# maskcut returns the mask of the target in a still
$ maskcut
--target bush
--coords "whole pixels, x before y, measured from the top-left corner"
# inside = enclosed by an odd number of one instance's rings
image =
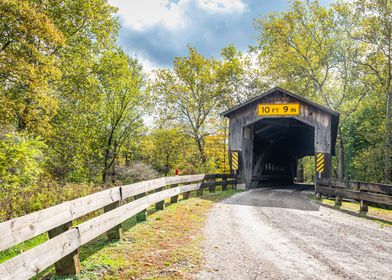
[[[4,217],[8,219],[16,215],[18,209],[25,208],[20,206],[23,195],[31,189],[35,188],[38,179],[43,170],[44,158],[43,151],[47,146],[38,138],[32,138],[13,132],[15,133],[2,133],[0,136],[0,207],[0,217]]]
[[[159,173],[150,165],[142,162],[136,162],[128,166],[116,166],[116,180],[121,181],[121,183],[126,184],[142,181],[153,179],[159,177]]]

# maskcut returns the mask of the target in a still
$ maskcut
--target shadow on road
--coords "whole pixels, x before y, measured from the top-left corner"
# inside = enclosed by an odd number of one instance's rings
[[[306,191],[312,192],[314,187],[311,185],[291,185],[287,186],[282,186],[263,188],[256,188],[239,194],[222,202],[228,204],[244,205],[248,206],[261,207],[284,208],[300,210],[307,211],[319,211],[320,205],[310,200],[301,192]]]

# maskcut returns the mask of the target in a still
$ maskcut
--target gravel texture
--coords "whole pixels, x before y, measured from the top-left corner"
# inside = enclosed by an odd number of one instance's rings
[[[307,192],[304,188],[292,187],[282,188],[256,189],[237,194],[230,198],[216,204],[209,216],[204,229],[203,253],[205,258],[205,264],[203,270],[198,274],[197,279],[233,279],[237,280],[248,279],[392,279],[392,227],[381,227],[378,223],[363,218],[357,217],[329,208],[323,207],[306,197]]]

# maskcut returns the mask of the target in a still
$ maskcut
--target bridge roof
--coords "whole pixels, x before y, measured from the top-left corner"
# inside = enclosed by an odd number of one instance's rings
[[[221,115],[225,117],[230,117],[233,113],[239,109],[240,109],[265,97],[276,92],[281,92],[301,101],[315,107],[328,113],[336,117],[339,117],[339,113],[319,104],[318,104],[299,95],[293,93],[282,88],[278,87],[275,87],[253,98],[248,100],[243,103],[236,106],[222,113]]]

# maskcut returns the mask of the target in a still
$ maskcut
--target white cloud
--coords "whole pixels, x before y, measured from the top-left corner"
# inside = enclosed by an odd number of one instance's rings
[[[179,0],[175,2],[168,0],[109,0],[109,3],[119,8],[118,14],[122,17],[127,26],[135,30],[141,30],[147,27],[155,25],[163,25],[166,29],[173,30],[179,29],[185,27],[188,21],[186,14],[194,3],[202,10],[212,13],[240,13],[244,11],[246,5],[240,0]]]
[[[181,10],[183,1],[179,1],[178,4],[165,0],[109,0],[110,4],[119,8],[118,14],[124,19],[126,25],[136,30],[141,30],[146,27],[157,24],[162,24],[169,29],[175,29],[180,27],[182,17]]]
[[[245,8],[245,4],[240,0],[197,0],[198,4],[202,9],[207,10],[214,12],[221,13],[241,13],[243,12]]]
[[[142,63],[144,72],[150,75],[154,72],[153,71],[158,69],[161,67],[158,65],[146,58],[146,56],[140,56],[139,59],[140,62]]]

